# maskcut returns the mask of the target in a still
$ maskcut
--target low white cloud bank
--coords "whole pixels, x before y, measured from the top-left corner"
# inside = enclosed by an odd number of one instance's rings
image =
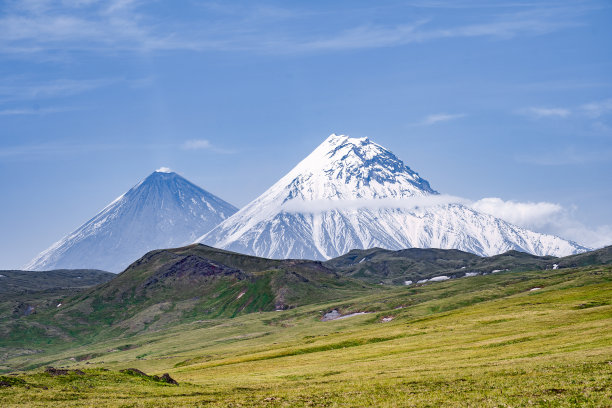
[[[562,206],[558,204],[547,202],[527,202],[505,201],[500,198],[492,197],[482,199],[472,203],[471,207],[477,211],[492,215],[519,226],[530,226],[530,228],[540,228],[546,225],[550,219],[558,217],[564,210]]]
[[[430,195],[405,199],[390,199],[318,200],[308,200],[294,199],[283,203],[283,210],[288,212],[309,213],[318,213],[335,210],[349,210],[366,209],[370,210],[389,209],[402,209],[409,210],[454,204],[462,204],[482,213],[489,214],[515,225],[542,233],[550,234],[574,241],[582,245],[592,248],[598,248],[612,244],[612,225],[601,225],[592,229],[576,219],[575,214],[575,209],[570,210],[556,203],[546,202],[521,202],[492,197],[485,198],[475,201],[451,195]]]
[[[478,211],[495,216],[513,224],[535,231],[554,235],[571,240],[591,248],[598,248],[612,244],[612,225],[603,225],[593,228],[587,226],[575,218],[575,210],[570,210],[556,203],[544,202],[529,202],[505,201],[500,198],[484,198],[471,204],[471,207]]]

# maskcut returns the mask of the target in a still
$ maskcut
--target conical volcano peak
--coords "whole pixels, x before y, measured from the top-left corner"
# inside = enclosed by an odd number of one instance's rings
[[[333,133],[326,139],[321,144],[315,151],[319,150],[327,150],[332,153],[338,149],[338,148],[351,146],[358,148],[362,148],[368,145],[382,147],[370,141],[368,137],[357,138],[353,138],[347,135],[338,135]]]
[[[332,134],[271,189],[289,188],[292,192],[288,198],[300,198],[308,200],[372,198],[403,198],[417,195],[436,194],[427,181],[423,179],[406,165],[390,151],[366,138],[352,138],[348,136]]]
[[[202,234],[208,231],[238,210],[232,205],[195,185],[176,173],[162,167],[163,171],[155,171],[108,205],[95,216],[75,231],[56,243],[24,267],[33,270],[63,268],[94,268],[118,272],[145,253],[153,249],[179,246],[189,243]]]
[[[331,133],[328,137],[324,142],[325,143],[333,143],[336,141],[342,141],[350,138],[349,137],[349,136],[342,134]]]
[[[166,170],[168,171],[160,171],[160,169],[156,170],[150,174],[145,178],[145,180],[150,179],[165,179],[180,178],[184,178],[177,173],[167,168],[161,168]]]
[[[178,174],[167,168],[162,168],[154,171],[147,176],[129,190],[122,196],[128,196],[136,194],[140,194],[144,191],[155,189],[157,190],[156,194],[169,192],[185,186],[190,186],[193,184]],[[160,171],[163,169],[168,171]]]
[[[324,143],[327,142],[333,142],[337,141],[343,143],[353,143],[351,144],[369,143],[370,141],[371,140],[367,137],[355,138],[348,135],[332,133],[325,141]]]

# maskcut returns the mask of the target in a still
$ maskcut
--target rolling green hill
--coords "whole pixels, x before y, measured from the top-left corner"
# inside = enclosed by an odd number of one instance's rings
[[[6,349],[7,355],[13,355],[15,349],[28,351],[32,348],[67,342],[99,341],[109,338],[125,338],[144,332],[156,332],[187,322],[233,317],[249,313],[283,310],[333,300],[347,301],[366,293],[385,293],[392,289],[376,283],[403,284],[405,280],[417,281],[443,274],[452,278],[467,276],[465,274],[551,269],[556,263],[559,267],[610,263],[611,247],[566,258],[539,257],[515,251],[487,258],[456,250],[414,249],[391,251],[381,249],[355,250],[341,257],[325,262],[302,260],[274,260],[244,255],[198,244],[179,248],[151,251],[116,276],[99,271],[6,272],[3,278],[8,284],[1,289],[8,293],[0,302],[0,346]]]
[[[590,266],[577,268],[500,273],[410,287],[396,286],[349,296],[339,300],[321,300],[280,311],[267,311],[181,322],[169,327],[139,332],[128,338],[118,337],[50,345],[36,353],[11,357],[3,362],[6,370],[28,369],[17,374],[0,376],[0,401],[1,406],[151,406],[160,407],[205,406],[219,407],[234,406],[300,407],[315,406],[479,406],[488,407],[513,406],[608,407],[612,397],[612,303],[612,266]],[[168,374],[179,382],[178,387],[122,369],[135,368],[154,375]],[[321,322],[321,316],[332,309],[344,314],[368,312],[343,319]],[[51,365],[72,370],[62,374],[44,372],[42,367]],[[242,281],[230,271],[225,271],[237,282]],[[183,256],[191,250],[181,249]],[[157,276],[158,270],[147,277]]]
[[[302,305],[354,296],[361,293],[384,290],[357,280],[344,278],[318,261],[286,260],[272,260],[247,256],[200,245],[193,245],[187,247],[149,252],[112,280],[85,291],[52,293],[46,301],[40,303],[35,314],[24,314],[0,321],[0,345],[24,348],[71,341],[97,341],[104,338],[130,336],[143,331],[155,331],[185,322],[235,316],[247,313],[290,309]]]

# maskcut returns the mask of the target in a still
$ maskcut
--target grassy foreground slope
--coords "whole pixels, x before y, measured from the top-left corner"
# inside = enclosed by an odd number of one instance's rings
[[[62,270],[40,271],[0,270],[0,373],[2,369],[2,361],[14,355],[30,354],[37,351],[33,346],[32,340],[37,337],[42,339],[45,345],[51,337],[55,337],[60,341],[64,342],[70,338],[56,328],[39,321],[38,316],[54,310],[65,298],[76,295],[92,287],[109,281],[117,275],[111,273],[97,270]],[[11,343],[22,344],[26,346],[11,347]],[[22,323],[28,321],[27,325]]]
[[[291,310],[253,313],[232,318],[198,321],[130,338],[131,344],[111,340],[67,349],[52,349],[33,357],[20,356],[10,361],[11,367],[50,364],[84,370],[84,375],[51,376],[40,369],[1,378],[0,406],[276,406],[534,406],[603,407],[612,406],[612,266],[601,266],[531,272],[506,273],[459,279],[409,288],[402,287],[352,299],[298,307]],[[118,371],[132,366],[151,374],[168,373],[181,384],[176,387]],[[344,313],[366,311],[373,313],[322,323],[321,313],[336,308]],[[87,361],[75,362],[73,357],[88,352],[92,355]]]

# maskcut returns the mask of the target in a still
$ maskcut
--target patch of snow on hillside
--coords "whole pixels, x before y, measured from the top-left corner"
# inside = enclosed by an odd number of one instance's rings
[[[437,277],[430,278],[429,281],[434,282],[438,282],[445,281],[451,279],[449,276],[435,276]]]

